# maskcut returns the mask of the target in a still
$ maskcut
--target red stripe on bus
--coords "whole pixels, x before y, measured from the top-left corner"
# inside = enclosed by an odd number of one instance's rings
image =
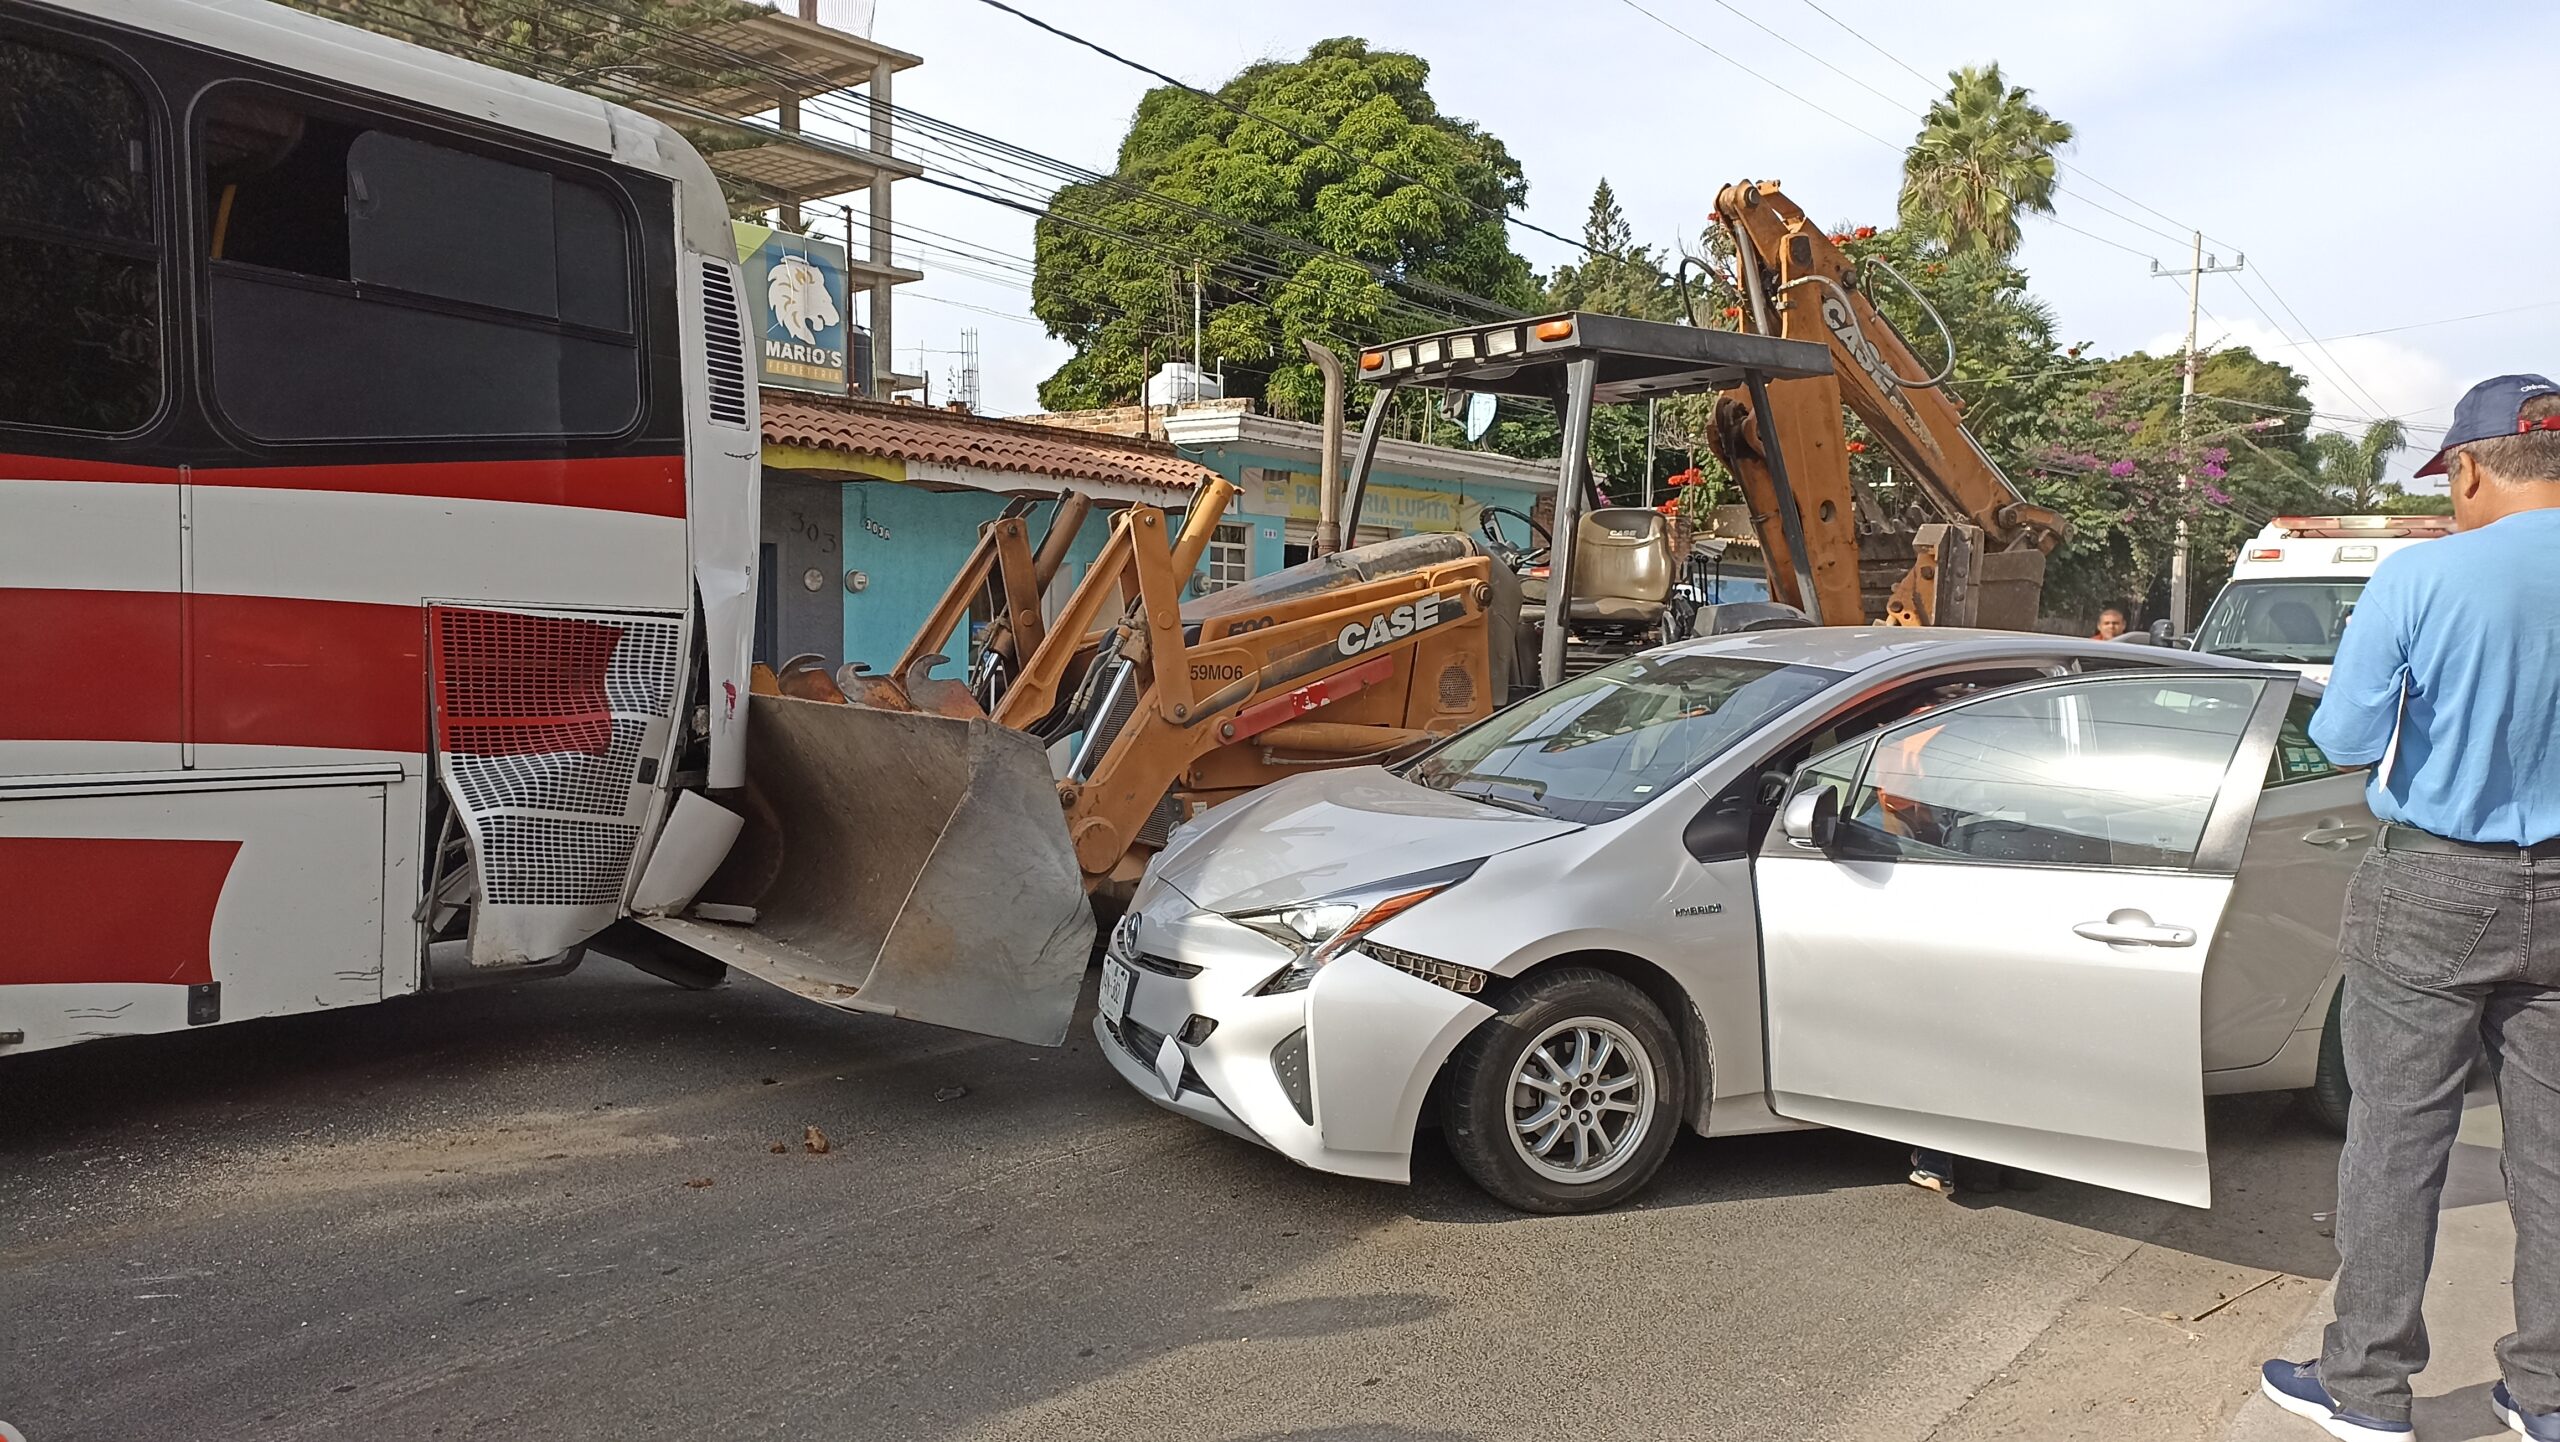
[[[210,932],[224,885],[242,844],[238,841],[123,838],[0,837],[0,984],[81,984],[126,983],[194,985],[212,982]]]
[[[227,595],[189,597],[189,648],[193,656],[192,740],[198,744],[274,745],[422,753],[426,750],[425,609],[421,607]]]
[[[682,518],[686,513],[684,461],[681,455],[511,461],[406,462],[353,465],[227,468],[196,468],[184,474],[194,485],[392,495],[550,505]],[[182,478],[179,468],[124,465],[23,455],[0,455],[0,479],[174,484]]]
[[[176,592],[0,589],[0,740],[176,742],[181,733],[182,599]]]
[[[683,518],[685,514],[684,464],[680,455],[566,460],[391,463],[366,465],[194,470],[190,476],[195,485],[310,490],[542,504]]]
[[[175,468],[79,460],[55,457],[0,455],[0,479],[29,480],[116,482],[142,484],[173,484],[179,478]]]
[[[0,739],[266,745],[422,753],[426,750],[425,607],[284,598],[55,589],[0,590]],[[182,705],[183,654],[192,655],[192,708]]]

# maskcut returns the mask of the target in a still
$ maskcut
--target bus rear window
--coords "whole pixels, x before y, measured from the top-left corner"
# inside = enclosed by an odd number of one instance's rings
[[[641,361],[632,300],[632,241],[623,211],[601,187],[551,170],[333,118],[243,87],[220,95],[205,110],[202,172],[211,272],[214,392],[224,414],[253,435],[272,440],[421,439],[611,434],[625,429],[639,412]]]

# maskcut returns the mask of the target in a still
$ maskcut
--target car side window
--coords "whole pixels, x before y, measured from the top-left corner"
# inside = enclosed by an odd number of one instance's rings
[[[1983,698],[1905,720],[1877,736],[1871,762],[1842,799],[1842,852],[1880,859],[1974,863],[2173,868],[2191,863],[2264,684],[2252,677],[2155,679],[2121,674]]]
[[[2290,703],[2280,729],[2277,744],[2270,761],[2266,784],[2272,786],[2297,783],[2340,774],[2347,769],[2330,760],[2310,737],[2309,726],[2318,704],[2317,697],[2297,693]]]

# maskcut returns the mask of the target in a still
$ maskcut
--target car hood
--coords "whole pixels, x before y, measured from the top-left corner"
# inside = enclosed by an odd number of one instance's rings
[[[1316,772],[1282,781],[1218,808],[1178,831],[1152,864],[1151,875],[1207,910],[1230,914],[1299,902],[1361,885],[1490,855],[1583,829],[1579,824],[1529,816],[1408,783],[1377,766]]]

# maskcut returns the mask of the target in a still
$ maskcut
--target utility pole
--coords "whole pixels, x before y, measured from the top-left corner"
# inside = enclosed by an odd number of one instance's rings
[[[2180,413],[2180,447],[2179,504],[2176,516],[2170,583],[2169,618],[2172,636],[2182,637],[2187,634],[2190,561],[2190,527],[2187,504],[2193,483],[2193,436],[2192,415],[2199,365],[2197,345],[2201,279],[2206,275],[2235,272],[2245,268],[2245,255],[2235,255],[2234,262],[2226,266],[2203,252],[2201,231],[2194,232],[2189,278],[2189,310],[2183,359]],[[2174,270],[2163,270],[2155,259],[2152,263],[2153,276],[2176,275]]]
[[[1202,322],[1202,281],[1200,264],[1195,260],[1194,289],[1193,362],[1191,378],[1192,400],[1196,406],[1201,400],[1203,371]]]

